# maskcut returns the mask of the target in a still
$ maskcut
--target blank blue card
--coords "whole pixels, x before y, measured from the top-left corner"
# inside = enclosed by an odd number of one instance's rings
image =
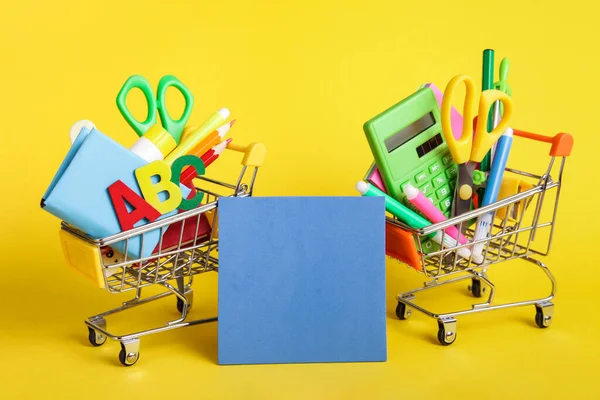
[[[219,217],[219,249],[218,352],[219,364],[248,364],[383,361],[387,359],[386,338],[385,263],[385,206],[383,197],[261,197],[255,198],[220,198],[218,203]]]

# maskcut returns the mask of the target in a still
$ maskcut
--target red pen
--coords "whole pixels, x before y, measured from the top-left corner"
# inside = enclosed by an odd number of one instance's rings
[[[215,146],[204,154],[201,158],[206,168],[216,160],[225,149],[232,140],[231,137]],[[198,175],[196,170],[192,165],[181,173],[180,182],[184,184],[184,185],[189,183]]]

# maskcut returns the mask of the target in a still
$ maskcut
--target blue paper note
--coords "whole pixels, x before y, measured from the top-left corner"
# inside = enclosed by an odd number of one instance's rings
[[[219,295],[218,350],[219,364],[248,364],[329,362],[386,361],[385,246],[385,205],[382,197],[267,197],[263,198],[220,198],[219,203]]]
[[[44,196],[43,208],[93,238],[103,238],[122,232],[107,189],[113,183],[119,179],[140,196],[141,192],[134,174],[136,169],[147,164],[144,160],[94,128],[91,132],[82,131],[71,148]],[[159,241],[160,230],[156,229],[145,234],[142,247],[141,236],[136,236],[130,239],[126,249],[125,241],[118,242],[110,246],[122,253],[127,252],[128,259],[135,259],[150,256]],[[190,190],[182,185],[183,196],[187,196]],[[148,223],[147,219],[137,222],[136,227]],[[160,217],[162,218],[175,214],[177,209]],[[167,198],[163,192],[162,199]]]

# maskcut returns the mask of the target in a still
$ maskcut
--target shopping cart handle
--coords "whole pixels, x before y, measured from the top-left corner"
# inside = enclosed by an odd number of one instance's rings
[[[245,154],[242,161],[242,165],[247,166],[259,167],[263,164],[266,153],[266,148],[264,144],[260,143],[252,143],[246,146],[244,146],[234,143],[229,143],[226,149],[235,151],[240,152]]]
[[[549,155],[555,157],[559,156],[565,157],[570,155],[574,142],[573,138],[570,134],[566,133],[559,133],[552,137],[541,135],[520,130],[514,129],[514,136],[518,136],[534,140],[552,144],[552,146]]]

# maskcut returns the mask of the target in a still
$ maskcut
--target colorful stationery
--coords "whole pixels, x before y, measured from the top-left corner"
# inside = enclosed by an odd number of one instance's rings
[[[415,93],[368,121],[364,125],[364,131],[389,196],[406,204],[403,187],[408,184],[416,185],[443,212],[448,213],[452,202],[451,192],[457,170],[448,151],[442,132],[440,111],[434,93],[430,87],[420,89]]]
[[[432,204],[418,189],[411,185],[407,185],[404,190],[408,200],[433,223],[438,223],[447,220],[443,213]],[[452,226],[445,229],[446,233],[456,240],[460,239],[460,244],[466,244],[467,240],[463,235],[459,233],[456,227]]]
[[[174,76],[170,75],[163,76],[159,82],[156,97],[154,94],[151,86],[147,79],[138,75],[134,75],[127,79],[118,94],[116,100],[118,109],[124,118],[136,133],[141,137],[145,135],[152,127],[156,132],[153,133],[153,138],[159,137],[163,140],[168,140],[164,135],[170,135],[176,145],[180,143],[181,135],[193,109],[194,99],[192,94],[186,86]],[[146,101],[148,110],[146,119],[142,122],[138,121],[129,110],[127,106],[127,97],[132,89],[139,89],[144,94]],[[177,121],[171,118],[166,107],[166,92],[169,87],[174,87],[181,93],[185,100],[185,106],[181,116]],[[157,125],[157,113],[160,118],[161,124]]]
[[[481,204],[481,207],[491,204],[497,200],[501,185],[504,172],[508,159],[513,139],[513,130],[508,127],[498,141],[490,173],[487,180],[487,184]],[[478,241],[487,237],[488,231],[493,221],[493,213],[490,212],[478,217],[474,237],[474,241]],[[473,248],[473,254],[478,257],[483,249],[484,243],[476,243]]]
[[[385,185],[375,162],[371,166],[364,179],[386,193]],[[452,127],[455,135],[459,135],[462,130],[463,119],[460,113],[452,106],[451,113]],[[441,108],[443,98],[443,94],[435,84],[431,83],[427,83],[422,86],[424,88],[430,88],[434,94],[439,107]],[[451,199],[446,199],[443,205],[446,209],[450,210],[450,203]],[[451,180],[449,187],[453,188],[453,184]],[[438,180],[438,188],[440,182]]]
[[[494,49],[486,49],[483,53],[482,80],[482,91],[494,89]],[[491,162],[491,145],[489,150],[481,161],[480,170],[486,172],[490,170]],[[493,130],[493,114],[489,109],[487,115],[485,115],[485,119],[481,119],[482,123],[485,121],[487,122],[487,131],[489,132]]]
[[[233,120],[219,127],[199,142],[192,150],[189,154],[192,154],[201,157],[215,146],[222,142],[223,138],[229,131],[236,121],[237,120]]]
[[[363,181],[359,181],[356,185],[356,189],[364,196],[375,196],[384,197],[386,210],[403,222],[412,228],[417,229],[421,229],[431,225],[431,223],[419,215],[403,205],[375,187]],[[442,235],[440,231],[433,231],[428,237],[436,243],[442,244],[449,249],[458,245],[456,239],[446,235]],[[463,247],[458,250],[458,254],[464,258],[469,258],[471,253],[469,249]],[[427,239],[423,236],[421,246],[422,250],[426,253],[433,250],[427,247]]]
[[[165,158],[165,162],[170,163],[174,162],[178,158],[186,154],[191,154],[193,149],[208,135],[218,127],[222,125],[229,116],[231,112],[226,108],[222,108],[212,115],[206,122],[193,132],[182,138],[181,143]]]
[[[233,140],[230,138],[213,147],[213,148],[203,155],[201,159],[204,164],[205,168],[206,168],[210,165],[216,160],[229,144]],[[181,179],[181,183],[188,184],[198,175],[195,167],[191,166],[182,172],[180,180]]]
[[[481,171],[476,171],[476,164],[482,160],[487,152],[499,138],[507,127],[512,115],[512,101],[509,96],[498,90],[486,90],[476,97],[475,83],[472,78],[466,75],[458,75],[451,80],[445,89],[441,113],[441,123],[444,136],[453,159],[458,166],[458,176],[452,204],[452,216],[458,216],[470,210],[472,197],[476,187],[483,183],[485,177]],[[467,121],[473,120],[475,107],[478,102],[477,123],[473,134],[473,127],[464,123],[460,139],[456,139],[451,122],[451,104],[453,96],[457,92],[457,88],[461,83],[465,84],[466,91],[464,103],[463,118]],[[501,101],[504,106],[504,116],[498,125],[488,133],[485,122],[490,110],[496,101]]]
[[[119,233],[121,229],[110,198],[107,188],[117,181],[121,181],[141,197],[141,192],[134,174],[135,170],[148,163],[96,129],[88,130],[83,127],[62,163],[43,197],[41,205],[44,209],[93,238],[103,238]],[[150,256],[159,239],[159,230],[153,230],[144,235],[143,247],[139,236],[130,239],[126,250],[125,240],[116,243],[111,247],[122,253],[127,253],[128,259]],[[183,186],[182,191],[186,197],[191,191]],[[134,226],[140,226],[149,221],[141,220]],[[176,213],[174,211],[159,217],[159,219]],[[164,200],[164,194],[158,195]]]

